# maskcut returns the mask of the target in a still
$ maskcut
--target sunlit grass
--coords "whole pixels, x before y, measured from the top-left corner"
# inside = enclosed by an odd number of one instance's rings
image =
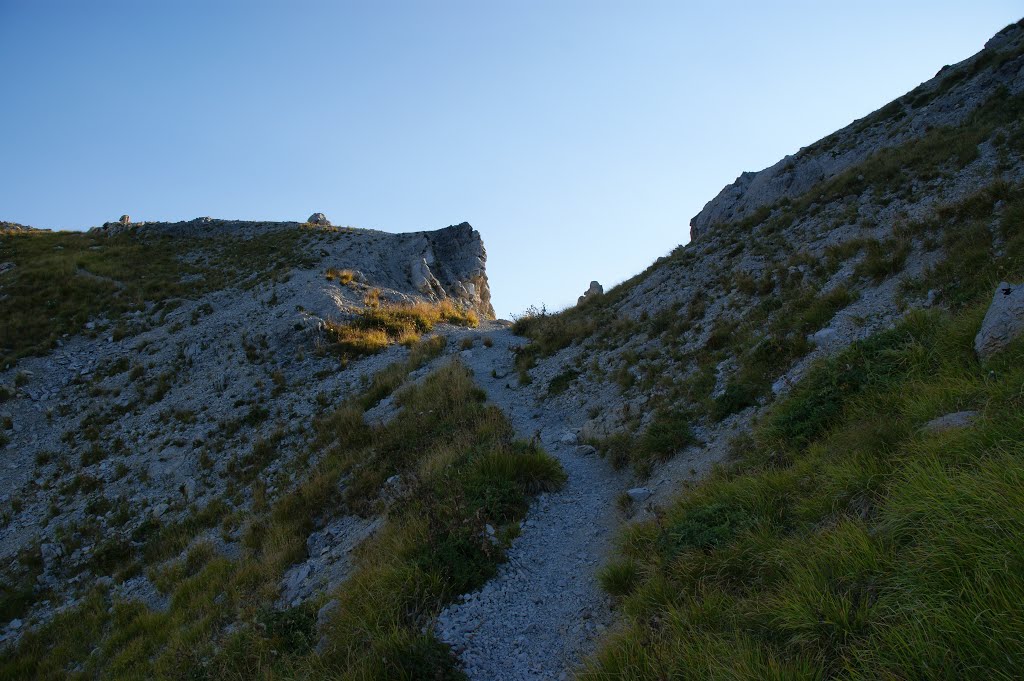
[[[388,304],[375,299],[351,320],[346,322],[327,321],[326,325],[327,335],[334,349],[344,357],[357,357],[375,354],[396,343],[408,346],[415,344],[423,333],[430,332],[440,322],[476,328],[479,324],[479,318],[473,310],[461,307],[447,300],[436,303]]]

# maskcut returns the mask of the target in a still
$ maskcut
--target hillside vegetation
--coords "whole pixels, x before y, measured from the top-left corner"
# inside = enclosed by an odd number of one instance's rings
[[[686,494],[656,520],[630,529],[621,538],[622,557],[603,569],[602,582],[619,599],[629,627],[607,644],[584,679],[625,678],[817,679],[824,678],[1017,678],[1024,661],[1024,413],[1024,344],[1019,344],[985,367],[975,359],[972,344],[984,309],[975,307],[960,314],[923,313],[818,365],[788,398],[775,405],[751,436],[736,443],[736,460]],[[930,419],[963,410],[977,410],[979,419],[967,428],[932,433],[922,428]]]
[[[556,462],[535,447],[513,441],[509,424],[498,410],[486,404],[463,367],[451,362],[418,386],[399,394],[400,414],[388,425],[375,428],[364,425],[362,399],[346,404],[323,418],[305,482],[275,503],[243,517],[207,509],[181,529],[190,548],[183,559],[160,564],[159,557],[170,557],[166,530],[147,557],[151,579],[167,591],[171,603],[165,612],[154,612],[139,603],[111,601],[106,589],[98,586],[82,603],[24,638],[17,650],[0,662],[0,679],[48,678],[337,678],[372,679],[459,678],[448,651],[422,629],[453,596],[478,587],[493,573],[533,493],[558,488],[564,476]],[[279,582],[287,567],[306,553],[306,536],[326,517],[341,510],[367,513],[381,503],[376,490],[394,474],[402,481],[387,505],[385,527],[360,547],[352,577],[338,590],[294,608],[275,609]],[[203,528],[233,524],[244,524],[244,551],[235,561],[219,554],[212,539],[202,537]],[[318,620],[318,609],[329,600],[334,605]]]
[[[0,233],[0,260],[15,265],[0,281],[0,315],[5,321],[0,330],[0,367],[25,355],[46,352],[63,336],[82,332],[89,320],[104,317],[117,320],[124,312],[147,310],[147,302],[157,317],[167,306],[233,285],[245,290],[266,280],[284,277],[287,271],[304,262],[298,246],[308,242],[313,235],[304,230],[281,231],[249,239],[220,239],[202,243],[188,243],[168,237],[135,238],[127,233],[109,237],[92,233],[34,231]],[[121,323],[112,330],[118,338],[140,330]]]

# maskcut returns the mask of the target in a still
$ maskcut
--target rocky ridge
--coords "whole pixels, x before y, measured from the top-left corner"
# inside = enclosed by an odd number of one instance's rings
[[[921,137],[936,127],[958,126],[1002,88],[1012,95],[1020,94],[1024,88],[1022,27],[1019,23],[1008,27],[988,41],[982,51],[958,64],[944,67],[931,79],[890,104],[759,172],[744,172],[707,204],[691,221],[690,238],[695,241],[717,225],[739,221],[784,199],[795,199],[819,183],[830,179],[884,149],[894,148]]]

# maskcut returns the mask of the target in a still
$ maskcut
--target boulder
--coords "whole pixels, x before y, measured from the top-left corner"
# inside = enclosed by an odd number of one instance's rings
[[[974,342],[975,352],[981,360],[986,360],[1007,347],[1015,340],[1024,335],[1024,285],[1013,285],[1002,281],[997,288]]]
[[[833,328],[829,327],[820,330],[808,337],[809,341],[818,346],[828,346],[837,340],[838,336],[838,331]]]
[[[120,217],[118,222],[122,225],[126,225],[130,224],[130,219],[129,215],[125,214]]]
[[[63,554],[62,548],[59,544],[47,543],[43,543],[40,547],[41,557],[46,571],[52,571],[55,567],[57,561]]]
[[[651,497],[652,492],[649,488],[643,487],[631,488],[626,492],[627,496],[635,503],[641,503]]]
[[[593,297],[598,296],[603,294],[603,287],[598,281],[591,281],[588,290],[583,295],[578,298],[578,304],[581,304],[585,301]]]
[[[326,217],[323,213],[314,213],[307,219],[307,223],[315,225],[327,226],[331,226],[331,223]]]

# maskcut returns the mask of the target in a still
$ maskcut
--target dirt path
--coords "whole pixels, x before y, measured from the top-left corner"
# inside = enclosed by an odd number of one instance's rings
[[[530,440],[539,432],[545,449],[560,461],[569,477],[562,492],[542,495],[530,509],[520,537],[515,540],[497,576],[478,592],[469,594],[439,615],[437,635],[454,648],[471,680],[564,679],[594,647],[595,640],[612,620],[608,600],[597,584],[596,573],[611,550],[614,533],[620,523],[615,500],[628,483],[627,476],[616,472],[602,459],[575,444],[574,435],[581,424],[570,421],[575,415],[551,412],[538,405],[531,389],[517,385],[510,348],[525,342],[506,329],[491,327],[482,330],[494,343],[490,348],[479,345],[459,357],[474,373],[478,383],[510,419],[519,437]]]

